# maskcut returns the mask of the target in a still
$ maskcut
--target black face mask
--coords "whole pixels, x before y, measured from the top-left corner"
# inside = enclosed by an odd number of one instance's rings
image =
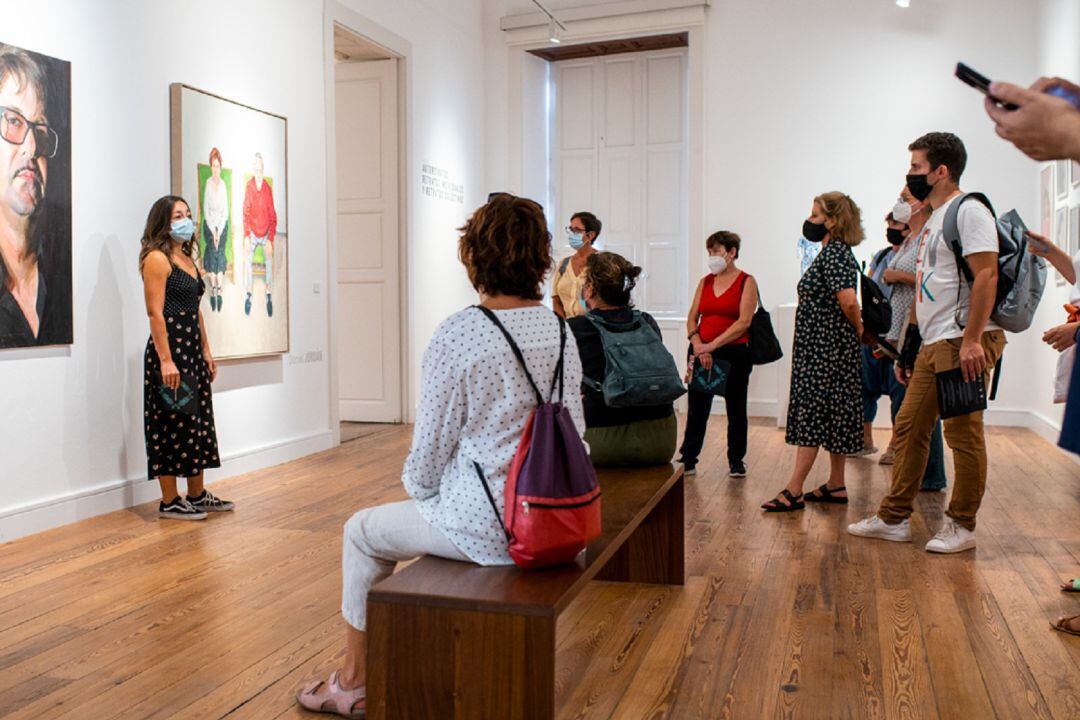
[[[828,230],[823,223],[819,224],[806,220],[803,225],[802,232],[805,239],[813,243],[821,243],[828,233]]]
[[[886,232],[886,238],[889,243],[894,246],[898,246],[904,242],[904,238],[901,230],[893,228],[888,228]]]
[[[927,182],[927,173],[921,174],[908,174],[906,177],[906,182],[909,192],[920,202],[926,200],[932,192],[933,186]]]

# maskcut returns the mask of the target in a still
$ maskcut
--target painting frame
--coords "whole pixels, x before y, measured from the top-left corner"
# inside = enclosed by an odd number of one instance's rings
[[[1074,160],[1070,162],[1071,184],[1072,187],[1080,187],[1080,162]]]
[[[291,235],[289,229],[288,192],[288,118],[284,116],[184,83],[170,83],[170,173],[172,193],[188,199],[198,226],[199,247],[203,246],[204,190],[201,174],[214,163],[206,158],[207,146],[219,147],[200,136],[198,142],[192,142],[191,134],[207,124],[205,118],[193,115],[201,108],[214,107],[234,118],[243,118],[264,128],[272,128],[273,149],[254,152],[254,162],[258,163],[259,189],[265,189],[271,211],[269,233],[249,243],[248,233],[240,229],[241,218],[246,223],[247,187],[237,187],[238,178],[247,178],[246,169],[236,165],[230,167],[227,187],[230,233],[223,252],[226,268],[220,275],[235,289],[228,313],[215,312],[206,295],[201,305],[215,359],[238,360],[288,354],[291,349],[290,255]],[[270,328],[265,339],[256,332],[243,333],[246,340],[235,342],[225,326],[237,327],[253,321]],[[261,281],[266,298],[266,312],[261,311],[262,299],[253,304],[256,277]],[[229,126],[232,135],[245,136],[237,128]],[[240,299],[245,293],[247,300],[242,315]],[[193,188],[198,197],[194,203],[190,197]],[[270,276],[266,275],[268,258],[274,261],[269,264]],[[256,260],[258,252],[264,258],[261,263]],[[246,287],[241,287],[241,278],[246,278]],[[244,211],[236,204],[243,199]],[[262,175],[264,161],[268,173]],[[206,269],[200,258],[200,270]],[[218,167],[225,173],[219,158]]]
[[[1055,187],[1056,189],[1055,196],[1057,200],[1063,200],[1067,199],[1069,192],[1069,160],[1057,160],[1055,163]]]
[[[1080,251],[1080,205],[1072,205],[1068,211],[1069,223],[1068,236],[1069,240],[1068,247],[1068,252],[1071,257],[1075,257]]]
[[[4,53],[6,67],[11,68],[0,85],[1,102],[6,125],[24,128],[22,143],[6,140],[13,147],[34,139],[34,156],[20,169],[14,168],[14,158],[4,158],[0,199],[5,217],[27,218],[22,226],[4,221],[6,231],[32,265],[23,277],[33,277],[36,287],[16,288],[17,282],[8,283],[6,263],[0,258],[0,355],[9,351],[31,351],[74,346],[76,321],[74,246],[73,100],[74,87],[73,62],[7,42],[0,42],[0,53]],[[33,304],[36,311],[32,317],[14,298],[19,291],[36,293]],[[42,150],[52,143],[51,151]]]
[[[1067,250],[1070,244],[1069,223],[1069,208],[1066,206],[1061,206],[1056,209],[1054,217],[1054,221],[1052,241],[1060,248]],[[1064,277],[1059,273],[1057,273],[1057,285],[1061,286],[1066,284]]]
[[[1054,231],[1052,226],[1055,200],[1054,195],[1054,163],[1047,163],[1040,171],[1039,197],[1040,205],[1040,233],[1048,238],[1052,237]]]

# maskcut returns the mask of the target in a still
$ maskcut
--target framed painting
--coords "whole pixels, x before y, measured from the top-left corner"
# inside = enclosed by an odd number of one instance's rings
[[[1039,198],[1040,202],[1040,234],[1048,238],[1052,237],[1052,227],[1054,203],[1054,164],[1047,164],[1040,172]]]
[[[1068,215],[1069,217],[1068,226],[1069,224],[1068,235],[1068,252],[1071,256],[1075,256],[1080,250],[1080,205],[1070,207]]]
[[[1060,248],[1067,250],[1071,247],[1069,228],[1069,212],[1068,208],[1063,206],[1058,208],[1055,215],[1053,233],[1053,242]],[[1065,281],[1061,274],[1057,272],[1057,285],[1064,285]]]
[[[69,62],[0,42],[0,158],[0,235],[6,241],[0,245],[0,349],[73,344],[71,117],[71,66]]]
[[[197,224],[198,263],[206,285],[202,308],[212,352],[219,360],[289,352],[289,315],[288,250],[287,119],[177,82],[171,86],[171,120],[172,192],[187,199]]]
[[[1055,174],[1056,195],[1057,199],[1062,200],[1067,198],[1069,191],[1069,183],[1070,161],[1066,160],[1059,160],[1054,164],[1056,165]]]
[[[1070,163],[1071,184],[1074,188],[1080,186],[1080,162],[1072,161]]]

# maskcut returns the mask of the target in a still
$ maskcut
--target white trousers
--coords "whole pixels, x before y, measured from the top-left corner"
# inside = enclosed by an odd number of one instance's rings
[[[345,524],[343,546],[343,583],[342,614],[349,625],[359,630],[366,630],[366,603],[369,590],[376,584],[392,574],[397,563],[428,555],[464,562],[471,562],[441,531],[430,524],[421,516],[414,501],[409,500],[365,509],[358,512]]]

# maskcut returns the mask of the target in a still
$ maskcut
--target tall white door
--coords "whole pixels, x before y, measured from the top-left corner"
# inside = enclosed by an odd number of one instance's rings
[[[686,49],[624,54],[556,63],[552,75],[556,92],[551,176],[556,209],[556,227],[565,227],[572,211],[593,211],[604,224],[600,239],[603,249],[621,254],[646,271],[635,292],[635,303],[659,317],[684,317],[690,301],[686,269],[688,246],[688,170]]]
[[[336,98],[338,301],[338,352],[340,420],[366,422],[400,422],[402,418],[401,394],[399,260],[397,73],[396,60],[338,63],[335,69]]]

